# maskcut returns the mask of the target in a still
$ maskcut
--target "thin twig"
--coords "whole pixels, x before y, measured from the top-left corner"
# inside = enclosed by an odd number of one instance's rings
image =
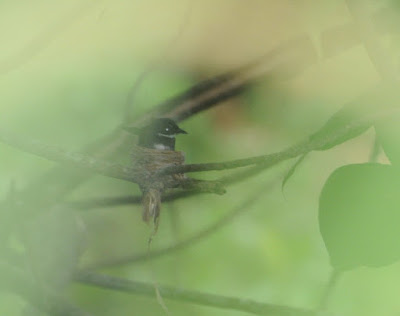
[[[301,154],[308,152],[313,149],[311,142],[306,141],[294,146],[280,152],[271,154],[230,161],[215,163],[193,164],[189,164],[178,166],[167,167],[161,170],[157,173],[160,176],[168,174],[181,173],[198,172],[233,169],[236,168],[249,166],[251,165],[262,164],[266,166],[270,166],[274,165],[279,162],[296,157]]]
[[[209,306],[224,309],[242,311],[259,315],[292,316],[310,316],[315,315],[313,311],[304,309],[272,304],[262,303],[247,299],[223,296],[210,294],[196,291],[159,285],[158,290],[163,298],[173,300],[196,304],[204,306]],[[87,285],[134,294],[143,295],[155,298],[154,291],[154,284],[127,280],[120,278],[102,274],[85,271],[77,273],[75,279],[76,281]]]

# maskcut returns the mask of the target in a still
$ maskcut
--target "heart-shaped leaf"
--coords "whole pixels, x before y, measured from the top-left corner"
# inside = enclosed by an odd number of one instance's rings
[[[400,259],[400,212],[399,175],[395,173],[394,167],[387,165],[367,163],[369,164],[347,165],[334,171],[326,182],[320,196],[319,211],[319,218],[320,230],[331,259],[331,263],[335,269],[344,270],[360,266],[381,266],[390,264]]]

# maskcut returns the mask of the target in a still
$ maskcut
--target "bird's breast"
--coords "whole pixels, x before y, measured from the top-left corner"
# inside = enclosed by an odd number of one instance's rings
[[[154,145],[153,143],[153,148],[159,150],[174,150],[168,146],[164,144],[159,143],[155,143]]]

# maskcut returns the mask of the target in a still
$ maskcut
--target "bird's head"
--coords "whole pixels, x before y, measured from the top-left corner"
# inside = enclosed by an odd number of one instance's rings
[[[157,136],[173,138],[177,135],[180,134],[187,134],[187,132],[181,129],[172,119],[166,118],[160,118],[154,120],[147,126],[142,130],[145,130],[147,134],[148,132],[152,133]]]
[[[150,148],[161,149],[174,150],[175,146],[175,139],[176,135],[181,134],[187,134],[187,132],[181,129],[172,119],[166,118],[159,118],[152,120],[149,124],[142,128],[136,128],[130,127],[124,129],[131,133],[138,135],[139,139],[139,145],[145,147]]]

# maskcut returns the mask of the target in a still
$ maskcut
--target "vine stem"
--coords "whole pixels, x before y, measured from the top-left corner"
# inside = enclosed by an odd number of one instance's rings
[[[310,310],[285,306],[258,302],[253,300],[226,296],[216,295],[196,291],[165,286],[158,286],[159,293],[166,299],[179,301],[224,309],[242,311],[259,315],[290,316],[315,316],[314,312]],[[116,277],[87,271],[81,271],[76,273],[75,277],[75,281],[88,285],[123,292],[148,296],[154,298],[154,284],[150,283],[140,282],[128,280]]]
[[[337,283],[343,272],[336,269],[333,269],[329,277],[329,279],[327,284],[320,299],[319,303],[316,309],[317,312],[320,312],[326,309],[330,298]]]

